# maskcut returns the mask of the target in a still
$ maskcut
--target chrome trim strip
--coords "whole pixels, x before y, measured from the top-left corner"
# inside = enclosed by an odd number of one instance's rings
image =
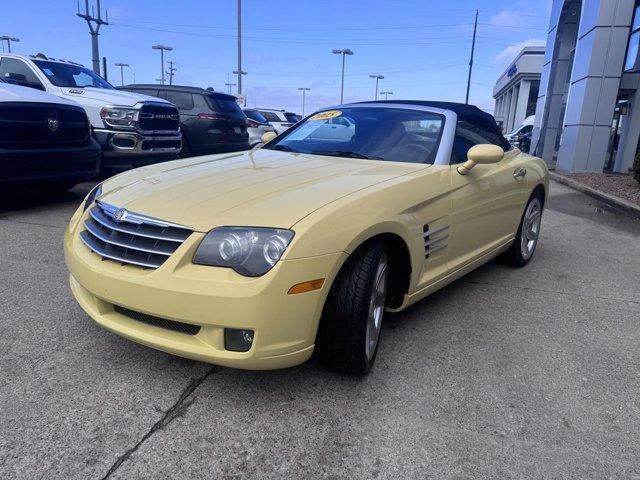
[[[145,224],[161,227],[171,227],[186,230],[193,232],[192,228],[187,226],[166,221],[140,214],[123,209],[127,211],[127,218],[121,223],[130,223],[138,225]],[[115,206],[98,200],[96,203],[102,210],[107,212],[112,218],[116,211],[120,210],[121,208]]]
[[[191,233],[183,238],[174,237],[167,233],[160,235],[161,234],[142,232],[134,228],[127,227],[126,222],[118,224],[111,220],[98,209],[94,208],[90,209],[90,214],[92,218],[102,225],[106,227],[119,232],[157,240],[162,240],[180,243],[184,242]]]
[[[449,245],[445,244],[443,245],[438,245],[432,248],[429,248],[426,253],[427,255],[428,256],[439,250],[446,248]]]
[[[423,237],[425,238],[448,229],[449,227],[449,225],[444,225],[446,226],[439,227],[435,229],[431,229],[425,232],[424,231]]]
[[[430,239],[430,240],[425,242],[425,247],[429,247],[431,245],[442,241],[447,239],[449,237],[448,233],[447,235],[434,239]]]
[[[85,226],[88,232],[103,242],[127,249],[148,253],[161,255],[169,257],[175,250],[169,252],[165,251],[139,247],[133,244],[129,244],[115,241],[106,236],[92,224],[92,222],[88,220],[85,221]]]
[[[85,231],[82,231],[79,236],[80,239],[91,251],[104,258],[107,258],[111,260],[117,261],[124,264],[128,264],[140,266],[146,268],[157,268],[161,266],[161,263],[150,263],[134,260],[128,259],[124,259],[111,254],[107,253],[97,245],[95,243],[91,243],[89,239],[87,238],[89,234]]]

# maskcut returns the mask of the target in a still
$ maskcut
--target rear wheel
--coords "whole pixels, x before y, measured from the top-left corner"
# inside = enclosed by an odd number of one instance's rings
[[[319,328],[316,348],[319,357],[323,363],[333,370],[350,374],[365,374],[373,367],[377,353],[386,301],[389,263],[384,244],[374,243],[361,248],[349,259],[334,282],[326,302]]]
[[[538,242],[541,224],[543,198],[541,192],[534,192],[528,202],[524,212],[514,241],[509,249],[501,255],[500,259],[505,263],[513,266],[520,267],[527,265],[533,256]]]

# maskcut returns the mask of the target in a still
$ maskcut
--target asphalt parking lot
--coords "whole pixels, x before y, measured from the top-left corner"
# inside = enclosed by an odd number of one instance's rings
[[[96,326],[78,307],[69,292],[62,252],[62,235],[69,217],[91,185],[85,184],[58,198],[24,195],[3,199],[0,215],[0,479],[275,478],[640,478],[640,222],[608,209],[583,195],[553,182],[537,254],[528,267],[514,270],[492,262],[401,314],[387,317],[376,368],[366,379],[337,376],[312,363],[284,371],[248,372],[221,368],[178,358],[126,341]]]

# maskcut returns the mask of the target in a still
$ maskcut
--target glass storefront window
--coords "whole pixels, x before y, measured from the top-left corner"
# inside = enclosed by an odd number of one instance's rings
[[[640,36],[640,1],[636,1],[636,6],[635,6],[631,32],[628,45],[624,68],[625,72],[635,72],[640,71],[640,60],[639,56]]]
[[[625,71],[638,71],[638,54],[640,42],[640,30],[630,36],[629,43],[625,65]]]

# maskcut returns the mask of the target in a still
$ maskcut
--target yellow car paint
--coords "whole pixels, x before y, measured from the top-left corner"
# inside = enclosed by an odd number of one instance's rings
[[[83,309],[99,324],[123,337],[174,354],[219,365],[249,369],[283,368],[305,362],[313,352],[316,333],[328,291],[349,254],[368,239],[378,235],[392,235],[406,244],[412,267],[403,303],[393,310],[401,310],[507,249],[514,237],[527,200],[536,186],[548,191],[547,168],[542,160],[512,149],[497,164],[478,164],[465,175],[460,175],[455,165],[430,165],[297,154],[264,149],[252,152],[191,158],[136,169],[104,181],[100,200],[142,214],[194,228],[194,233],[155,271],[103,260],[87,248],[78,237],[89,214],[79,207],[65,233],[64,248],[72,292]],[[279,262],[265,276],[245,277],[230,269],[192,264],[193,254],[206,233],[217,226],[261,226],[292,229],[296,234]],[[190,336],[142,323],[115,312],[114,305],[157,317],[202,326],[198,335]],[[231,352],[224,349],[223,332],[224,327],[255,329],[253,345],[248,352]],[[424,227],[439,232],[439,248],[425,258]],[[317,289],[295,294],[288,294],[293,285],[325,279]],[[516,179],[512,173],[519,168],[527,168],[528,176]]]

